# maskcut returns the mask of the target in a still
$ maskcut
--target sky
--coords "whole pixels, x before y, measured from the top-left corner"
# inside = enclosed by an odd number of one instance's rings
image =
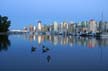
[[[12,23],[11,24],[10,30],[11,29],[17,29],[21,28],[20,29],[24,27],[25,26],[29,26],[30,24],[37,25],[37,21],[40,20],[41,20],[43,24],[50,24],[54,22],[52,21],[57,21],[59,23],[63,21],[67,21],[68,22],[72,21],[76,22],[89,20],[91,19],[95,19],[97,21],[101,20],[101,14],[103,11],[103,19],[106,21],[108,21],[108,10],[107,3],[108,5],[108,0],[0,0],[0,15],[4,16],[8,16]]]

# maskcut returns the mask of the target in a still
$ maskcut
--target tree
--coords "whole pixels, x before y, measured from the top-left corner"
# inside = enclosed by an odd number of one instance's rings
[[[10,19],[9,21],[7,16],[2,16],[4,17],[0,16],[0,32],[8,32],[9,30],[9,28],[11,23]]]

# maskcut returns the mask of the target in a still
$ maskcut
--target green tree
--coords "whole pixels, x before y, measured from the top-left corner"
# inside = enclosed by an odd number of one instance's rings
[[[0,32],[8,32],[9,30],[9,28],[11,23],[10,19],[9,21],[7,16],[2,16],[4,17],[0,16]]]

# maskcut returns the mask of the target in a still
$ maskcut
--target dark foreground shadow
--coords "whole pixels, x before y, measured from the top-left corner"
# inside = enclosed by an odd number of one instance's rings
[[[7,51],[9,46],[11,45],[9,38],[8,40],[8,35],[0,35],[0,52],[4,50],[5,51]]]

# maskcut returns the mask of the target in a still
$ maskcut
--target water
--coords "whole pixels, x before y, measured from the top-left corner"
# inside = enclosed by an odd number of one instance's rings
[[[57,36],[39,35],[38,35],[20,34],[16,34],[18,35],[0,35],[0,71],[37,71],[51,71],[55,70],[60,71],[60,70],[65,71],[69,71],[75,70],[73,71],[79,70],[79,71],[83,70],[84,71],[91,70],[91,71],[95,70],[99,71],[108,70],[108,38],[101,38],[85,37],[65,36]]]

